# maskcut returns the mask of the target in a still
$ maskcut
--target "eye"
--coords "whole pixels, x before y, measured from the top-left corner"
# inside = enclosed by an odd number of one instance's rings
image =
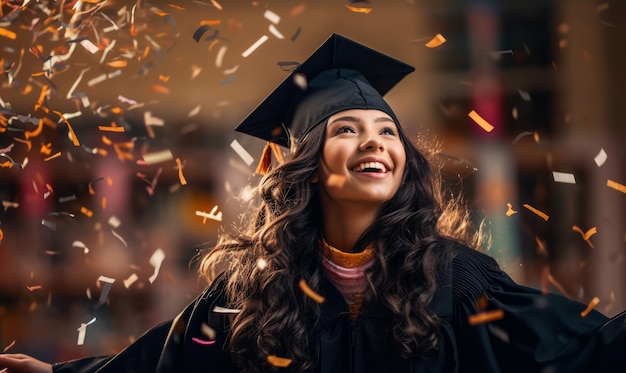
[[[352,126],[344,125],[343,126],[339,126],[334,132],[335,135],[337,135],[345,133],[355,133],[355,131],[353,127]]]
[[[384,127],[381,131],[381,134],[387,135],[396,136],[396,131],[394,128],[387,126],[388,127]]]

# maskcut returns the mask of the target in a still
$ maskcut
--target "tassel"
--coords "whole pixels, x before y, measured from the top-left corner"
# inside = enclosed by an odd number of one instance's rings
[[[274,156],[279,163],[283,162],[282,154],[279,145],[273,142],[267,142],[264,148],[258,165],[256,171],[255,169],[255,174],[261,175],[265,175],[269,170],[272,163],[272,152]]]

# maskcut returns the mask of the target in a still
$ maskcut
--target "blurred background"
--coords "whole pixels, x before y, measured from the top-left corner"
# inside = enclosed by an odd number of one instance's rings
[[[410,135],[440,142],[448,188],[463,193],[477,219],[485,218],[494,242],[490,253],[517,282],[587,303],[598,297],[597,310],[612,316],[626,308],[626,173],[624,162],[626,75],[626,2],[594,0],[376,0],[356,2],[332,0],[238,1],[226,0],[179,1],[108,0],[58,1],[1,0],[0,29],[0,201],[0,351],[29,353],[51,362],[88,355],[116,353],[156,323],[172,318],[204,288],[198,277],[196,257],[217,240],[218,233],[238,222],[256,179],[254,171],[264,143],[233,131],[236,125],[332,33],[339,33],[415,66],[417,70],[385,96]],[[494,128],[489,133],[468,115],[473,111]],[[240,145],[254,160],[247,160],[232,142]]]

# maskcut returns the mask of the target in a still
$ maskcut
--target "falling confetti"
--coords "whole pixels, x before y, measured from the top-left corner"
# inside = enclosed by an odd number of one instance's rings
[[[580,228],[578,226],[574,225],[572,228],[573,231],[580,233],[584,241],[592,248],[594,248],[593,244],[589,240],[591,236],[595,235],[597,232],[597,228],[595,227],[590,228],[590,229],[585,232]]]
[[[242,159],[249,167],[254,161],[253,157],[243,148],[237,140],[233,140],[230,145],[230,146]]]
[[[541,211],[535,208],[528,204],[524,204],[523,206],[540,217],[546,221],[548,221],[549,217],[548,215]]]
[[[617,182],[607,179],[607,186],[611,188],[626,194],[626,186]]]
[[[143,161],[144,161],[146,165],[151,165],[160,163],[174,159],[172,152],[168,149],[164,150],[143,155]]]
[[[526,136],[533,135],[533,132],[526,131],[521,133],[513,140],[512,144],[516,144],[521,139]]]
[[[217,221],[222,221],[222,212],[217,212],[218,208],[216,204],[209,213],[203,212],[205,211],[196,211],[194,215],[203,217],[203,224],[205,223],[207,218],[210,219]]]
[[[574,175],[570,173],[557,172],[553,172],[553,177],[555,182],[566,183],[572,184],[576,184],[576,181]]]
[[[599,152],[594,158],[594,160],[598,167],[601,167],[606,161],[608,157],[608,156],[604,149],[602,147]]]
[[[506,216],[509,217],[517,213],[517,211],[512,208],[512,204],[511,203],[507,203],[507,208]]]
[[[266,35],[262,35],[260,38],[247,49],[242,53],[242,57],[246,58],[251,55],[254,51],[269,39],[270,38]]]
[[[440,46],[446,42],[446,38],[441,34],[437,34],[429,41],[425,44],[426,47],[431,48],[435,48]]]
[[[598,297],[594,297],[589,303],[585,309],[580,313],[581,315],[581,317],[585,317],[599,304],[600,300]]]
[[[86,327],[92,324],[96,321],[96,317],[95,317],[86,323],[81,323],[81,326],[76,330],[80,333],[78,333],[77,345],[83,345],[86,335]]]
[[[313,300],[318,303],[323,303],[325,300],[325,298],[317,293],[309,287],[309,286],[304,279],[300,279],[299,284],[300,289],[309,297]]]
[[[100,276],[97,281],[99,282],[103,282],[104,284],[98,302],[102,304],[106,302],[109,293],[113,283],[114,283],[116,279],[104,276]]]
[[[151,264],[154,268],[154,272],[150,277],[148,282],[153,283],[158,275],[163,261],[165,257],[165,254],[162,249],[158,248],[153,254],[149,260],[150,266]]]
[[[242,311],[238,309],[232,309],[219,306],[215,306],[213,309],[213,312],[217,313],[226,314],[236,314]]]
[[[292,362],[292,360],[287,358],[278,357],[274,355],[268,355],[267,358],[268,363],[272,365],[277,367],[284,368],[288,367]]]
[[[499,320],[504,318],[504,311],[500,309],[496,309],[498,310],[487,311],[471,315],[467,318],[470,325],[476,325],[481,324],[488,323]]]
[[[487,132],[491,132],[494,128],[490,123],[483,118],[476,112],[473,110],[467,115],[472,119],[482,128]]]
[[[196,337],[192,337],[192,341],[201,345],[212,345],[216,343],[216,341],[214,340],[204,340]]]
[[[356,13],[360,13],[369,14],[372,10],[372,8],[370,7],[356,7],[346,4],[346,8],[352,12]]]

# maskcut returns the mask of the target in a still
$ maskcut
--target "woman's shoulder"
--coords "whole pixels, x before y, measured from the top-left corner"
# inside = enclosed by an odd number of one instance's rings
[[[487,292],[502,279],[506,278],[506,274],[502,271],[497,262],[493,257],[486,253],[481,251],[453,241],[451,244],[447,245],[450,252],[450,259],[445,269],[446,282],[452,287],[452,294],[455,299],[468,298],[474,299]]]

